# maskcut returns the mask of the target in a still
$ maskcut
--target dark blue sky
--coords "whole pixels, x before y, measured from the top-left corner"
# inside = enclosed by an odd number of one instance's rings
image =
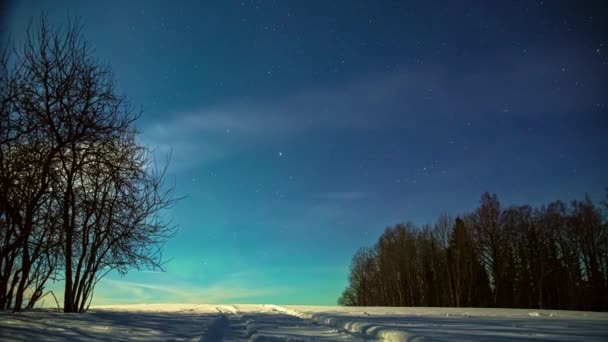
[[[6,6],[1,29],[18,41],[31,18],[46,10],[52,23],[63,23],[69,15],[81,17],[85,35],[101,60],[111,64],[121,87],[144,112],[138,125],[143,131],[142,140],[162,153],[172,150],[171,178],[184,198],[168,215],[180,227],[179,235],[166,246],[167,273],[133,273],[122,279],[111,275],[96,292],[96,303],[148,301],[257,302],[333,304],[345,284],[350,257],[359,246],[372,244],[386,226],[407,219],[419,224],[432,223],[440,211],[455,215],[474,209],[482,191],[496,192],[505,205],[528,203],[536,205],[556,199],[601,198],[608,183],[608,116],[608,12],[601,2],[524,1],[503,3],[479,1],[426,2],[386,1],[103,1],[16,1]]]

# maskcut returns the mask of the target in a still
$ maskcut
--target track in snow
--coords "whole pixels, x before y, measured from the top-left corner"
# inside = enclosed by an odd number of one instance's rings
[[[236,342],[249,341],[291,342],[308,341],[363,341],[363,339],[353,334],[339,331],[331,327],[325,326],[314,321],[292,315],[264,306],[233,306],[232,313],[227,315],[229,323],[224,334],[224,341],[232,341]],[[246,309],[242,312],[238,309],[241,307]],[[228,311],[221,310],[224,314]]]
[[[65,314],[50,310],[35,310],[18,314],[0,312],[0,341],[129,341],[167,341],[216,342],[225,341],[240,342],[353,341],[375,340],[388,341],[529,341],[608,341],[608,313],[599,313],[564,311],[539,311],[500,309],[442,308],[389,308],[369,307],[361,308],[326,306],[224,305],[131,305],[98,307],[85,314]]]

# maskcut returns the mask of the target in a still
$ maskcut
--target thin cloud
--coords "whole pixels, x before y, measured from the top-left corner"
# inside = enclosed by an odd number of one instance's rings
[[[442,64],[411,70],[403,68],[372,74],[337,85],[311,89],[269,102],[246,102],[235,100],[232,104],[175,112],[169,119],[153,123],[144,128],[145,142],[164,150],[172,150],[176,169],[183,169],[225,158],[245,149],[282,140],[288,140],[316,129],[353,129],[366,130],[398,126],[411,130],[456,118],[464,120],[477,116],[551,115],[594,110],[594,106],[600,101],[607,82],[590,76],[591,84],[576,86],[576,77],[589,72],[584,65],[569,65],[567,68],[555,61],[566,59],[546,56],[506,56],[490,58],[467,70],[446,69]],[[538,101],[556,92],[565,94],[552,102]],[[556,49],[555,55],[565,54]]]
[[[245,299],[249,300],[277,294],[285,293],[289,290],[281,288],[256,288],[253,286],[243,286],[227,282],[223,282],[208,286],[197,287],[183,284],[152,284],[120,280],[104,279],[98,286],[99,295],[94,298],[95,305],[152,302],[177,303],[221,303],[234,302]]]

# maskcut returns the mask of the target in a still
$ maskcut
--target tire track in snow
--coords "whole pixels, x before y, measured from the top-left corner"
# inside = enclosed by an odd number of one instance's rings
[[[373,339],[390,342],[421,341],[428,341],[429,339],[423,336],[401,329],[396,329],[373,323],[357,321],[346,318],[332,316],[324,314],[316,314],[301,312],[272,304],[263,306],[264,307],[293,316],[314,321],[325,326],[331,327],[354,335],[358,337],[362,337],[366,340]]]
[[[238,336],[238,331],[235,336],[234,330],[239,330],[239,324],[237,323],[241,318],[241,316],[236,308],[232,305],[220,305],[215,308],[220,313],[220,317],[216,319],[207,326],[207,328],[198,342],[211,342],[232,341],[241,341],[241,338],[234,338]]]
[[[228,320],[225,315],[221,314],[218,318],[214,319],[206,328],[199,340],[199,342],[221,342],[223,339],[224,331],[228,324]]]
[[[241,312],[233,305],[221,305],[216,308],[221,314],[227,314],[228,321],[228,325],[225,329],[224,341],[237,342],[252,341],[259,337],[256,323],[255,314],[245,314]]]
[[[270,322],[267,319],[259,323],[262,325],[259,330],[265,335],[252,335],[252,341],[302,342],[319,341],[365,341],[366,339],[364,335],[347,331],[330,326],[321,324],[312,318],[312,315],[288,309],[275,305],[262,305],[260,306],[268,311],[265,312],[266,318],[273,315],[277,318]]]
[[[210,325],[200,341],[207,342],[217,342],[221,341],[238,342],[300,342],[323,341],[360,341],[365,340],[364,335],[356,333],[319,323],[312,319],[310,314],[301,313],[273,305],[261,305],[259,310],[241,312],[233,305],[220,305],[215,308],[222,315]]]
[[[237,315],[238,313],[238,312],[237,308],[232,305],[221,305],[215,308],[219,312],[223,314],[227,313],[233,315]]]
[[[259,305],[254,308],[248,307],[240,311],[237,307],[231,306],[218,306],[217,310],[228,316],[229,326],[225,328],[224,341],[239,342],[300,342],[323,341],[338,341],[342,342],[357,341],[362,341],[364,338],[358,338],[353,334],[339,331],[331,327],[327,327],[311,320],[284,313],[269,306]]]
[[[248,325],[246,320],[242,313],[233,305],[221,305],[215,308],[219,312],[227,318],[227,323],[224,327],[223,341],[232,342],[242,342],[249,341]]]

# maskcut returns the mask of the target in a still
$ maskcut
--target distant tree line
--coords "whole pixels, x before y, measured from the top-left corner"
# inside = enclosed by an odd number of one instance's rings
[[[24,43],[18,47],[7,46],[0,57],[0,309],[33,308],[46,294],[45,287],[51,280],[65,283],[63,309],[67,312],[82,312],[88,309],[96,283],[111,269],[125,274],[129,268],[155,268],[161,266],[161,246],[175,231],[158,217],[160,212],[174,203],[173,188],[163,186],[165,168],[157,167],[152,152],[137,142],[138,131],[133,124],[139,115],[132,111],[124,95],[118,92],[110,68],[93,57],[93,51],[82,38],[80,26],[75,22],[52,30],[44,16],[36,27],[28,29]]]
[[[349,284],[337,302],[342,305],[371,306],[422,306],[563,309],[604,311],[608,310],[608,201],[603,201],[598,207],[589,199],[572,201],[569,205],[558,200],[536,209],[527,205],[502,208],[496,195],[484,193],[477,209],[472,213],[453,219],[443,213],[433,226],[417,227],[411,223],[400,224],[386,229],[373,248],[361,248],[354,254],[349,275]]]

